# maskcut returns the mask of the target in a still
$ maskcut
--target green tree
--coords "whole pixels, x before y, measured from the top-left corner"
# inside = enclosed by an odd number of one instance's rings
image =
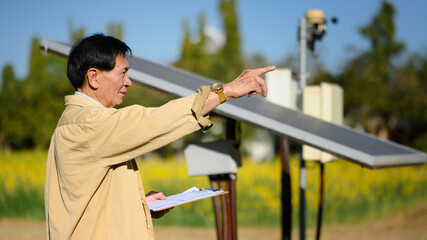
[[[193,57],[193,51],[194,45],[191,40],[191,36],[189,23],[187,20],[183,20],[183,24],[182,22],[184,35],[182,42],[180,59],[173,64],[176,66],[183,69],[194,72],[193,71],[195,70],[194,64],[195,61]]]
[[[116,23],[112,22],[107,25],[107,35],[112,36],[121,40],[125,39],[124,38],[124,29],[123,24],[119,23]]]
[[[268,64],[268,59],[261,53],[253,53],[255,54],[251,54],[245,61],[245,68],[251,69],[254,68],[258,68],[261,66],[267,66]]]
[[[310,78],[309,81],[309,85],[318,85],[322,82],[338,83],[337,82],[337,80],[336,76],[335,76],[327,70],[325,68],[322,64],[318,64],[318,67]]]
[[[183,28],[184,36],[182,42],[181,51],[180,59],[173,64],[178,67],[194,73],[215,79],[217,76],[217,71],[213,70],[215,64],[218,59],[218,52],[207,52],[207,41],[208,37],[206,34],[206,20],[205,15],[201,12],[198,19],[198,30],[195,36],[191,34],[191,33],[189,24],[187,20],[183,20]]]
[[[220,10],[223,22],[223,26],[225,34],[226,41],[219,58],[219,63],[217,69],[221,69],[220,73],[217,79],[221,79],[227,82],[231,81],[240,74],[244,67],[240,46],[241,46],[238,20],[235,1],[233,0],[220,0]]]
[[[28,123],[26,127],[27,131],[31,134],[29,144],[27,147],[45,148],[47,147],[58,116],[52,111],[54,104],[52,100],[52,91],[50,91],[51,83],[50,85],[46,64],[46,58],[40,50],[39,40],[35,37],[32,41],[28,76],[25,82],[24,94],[25,100],[25,118]]]
[[[241,53],[239,27],[235,0],[221,0],[219,3],[219,9],[222,19],[222,25],[225,36],[225,44],[215,52],[207,51],[208,37],[206,34],[206,21],[203,14],[199,14],[198,29],[196,37],[192,35],[187,21],[183,23],[184,33],[181,50],[181,55],[179,60],[173,65],[204,76],[224,82],[231,81],[240,74],[243,69],[245,64]],[[255,67],[255,65],[268,62],[260,53],[250,58],[246,64],[250,67]],[[197,140],[203,136],[196,134],[192,134],[184,139],[184,141],[192,141]],[[224,119],[215,117],[213,113],[211,118],[217,126],[224,123]],[[212,133],[215,131],[211,131],[203,137],[212,138],[218,138],[223,137],[223,130],[219,136]],[[243,125],[246,135],[250,135],[254,128],[248,125]]]
[[[404,49],[404,45],[395,39],[395,32],[394,23],[395,9],[391,3],[383,1],[378,13],[369,24],[361,28],[360,32],[371,44],[369,49],[347,63],[343,71],[337,79],[344,89],[346,116],[353,125],[364,125],[367,131],[373,134],[381,135],[387,138],[389,135],[390,106],[395,103],[390,94],[392,83],[396,81],[396,70],[393,61]]]
[[[74,26],[73,20],[71,19],[70,18],[67,22],[68,27],[68,31],[70,35],[70,41],[73,43],[81,39],[85,36],[86,32],[84,27],[83,26],[79,27]]]
[[[211,77],[213,77],[211,71],[211,65],[213,60],[211,54],[207,53],[207,38],[205,30],[206,28],[206,20],[205,15],[201,13],[200,15],[199,13],[198,24],[199,28],[198,29],[198,40],[194,45],[192,52],[194,59],[194,71],[195,73]]]
[[[207,36],[205,31],[206,27],[206,20],[204,14],[199,15],[197,36],[192,36],[188,22],[184,21],[183,27],[184,33],[181,50],[181,57],[173,64],[176,66],[198,74],[225,82],[231,81],[243,71],[244,64],[240,48],[240,40],[238,24],[238,20],[236,12],[236,5],[234,0],[220,0],[219,9],[221,14],[225,36],[225,43],[223,47],[216,52],[207,52]]]
[[[390,138],[399,142],[411,145],[422,150],[427,151],[426,145],[427,141],[427,80],[424,75],[427,59],[416,54],[410,56],[408,61],[404,65],[399,67],[396,72],[396,80],[391,85],[391,97],[395,100],[391,106],[391,113],[389,126],[391,130],[390,133]]]
[[[22,146],[25,143],[28,136],[24,129],[22,118],[24,120],[24,113],[22,110],[23,102],[22,89],[22,81],[16,79],[12,65],[8,64],[2,68],[2,83],[0,95],[0,148],[7,152],[18,146]]]

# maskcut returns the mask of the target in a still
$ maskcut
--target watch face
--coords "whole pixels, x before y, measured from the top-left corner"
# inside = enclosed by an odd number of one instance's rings
[[[221,83],[220,83],[217,83],[213,84],[211,88],[213,89],[211,90],[218,91],[223,89],[223,87]]]

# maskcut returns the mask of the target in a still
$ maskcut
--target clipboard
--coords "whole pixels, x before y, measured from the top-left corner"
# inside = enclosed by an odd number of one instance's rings
[[[221,189],[200,189],[196,187],[193,187],[181,193],[169,196],[168,195],[166,200],[159,200],[148,202],[147,203],[150,210],[155,212],[160,211],[177,206],[196,201],[212,197],[220,196],[221,195],[228,194],[228,192]]]

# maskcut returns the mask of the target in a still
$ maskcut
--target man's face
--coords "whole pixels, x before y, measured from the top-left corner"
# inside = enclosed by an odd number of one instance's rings
[[[114,68],[110,71],[104,71],[100,72],[99,80],[99,88],[97,92],[97,99],[106,107],[113,107],[122,104],[123,98],[127,91],[127,87],[131,86],[132,83],[127,74],[129,67],[126,57],[118,55],[116,58],[116,64]]]

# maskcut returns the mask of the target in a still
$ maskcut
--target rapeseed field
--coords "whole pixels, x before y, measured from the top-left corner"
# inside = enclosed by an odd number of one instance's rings
[[[390,214],[414,204],[427,204],[427,166],[406,167],[376,170],[365,169],[355,164],[341,160],[325,164],[325,175],[324,220],[325,224],[341,222],[348,223],[370,220],[386,217]],[[43,198],[45,171],[46,152],[28,151],[9,154],[0,153],[0,218],[19,218],[44,219]],[[281,165],[278,159],[260,163],[243,159],[243,163],[237,174],[237,196],[238,226],[280,226],[281,200]],[[194,186],[202,188],[209,188],[210,184],[207,176],[193,177],[188,177],[185,160],[181,156],[173,159],[162,159],[149,156],[137,160],[146,192],[153,190],[161,191],[168,195],[176,194]],[[212,200],[206,199],[196,202],[177,207],[161,219],[155,220],[155,224],[164,225],[177,225],[214,227],[214,217],[212,207]],[[306,218],[309,226],[314,224],[316,217],[318,200],[319,164],[315,162],[307,162]],[[297,226],[299,198],[299,161],[293,157],[291,161],[292,201],[294,226]]]

